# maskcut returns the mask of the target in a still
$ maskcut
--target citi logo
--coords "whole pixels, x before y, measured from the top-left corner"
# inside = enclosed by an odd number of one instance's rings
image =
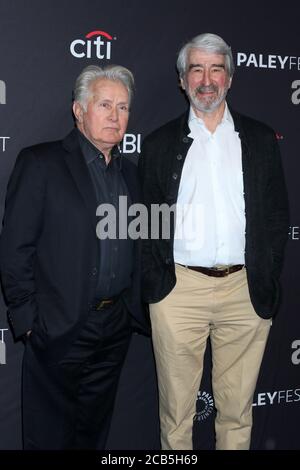
[[[111,35],[104,31],[99,30],[95,30],[90,32],[85,35],[85,40],[81,39],[75,39],[70,45],[70,51],[73,56],[77,58],[90,58],[95,57],[99,59],[111,59],[111,41],[114,39]]]
[[[4,81],[0,80],[0,104],[6,104],[6,85]]]

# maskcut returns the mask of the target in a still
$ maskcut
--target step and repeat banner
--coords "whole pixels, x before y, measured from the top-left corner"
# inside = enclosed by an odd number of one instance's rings
[[[300,5],[292,1],[272,3],[272,7],[256,0],[249,2],[226,1],[202,2],[195,0],[150,1],[130,0],[0,0],[0,216],[2,220],[7,182],[20,149],[35,143],[63,138],[74,125],[71,112],[72,90],[75,79],[85,65],[113,63],[124,65],[134,72],[136,83],[136,91],[129,127],[121,147],[125,157],[138,162],[142,139],[152,130],[183,112],[187,105],[179,88],[175,65],[177,52],[185,41],[198,34],[208,32],[219,34],[231,45],[237,68],[228,100],[235,110],[268,123],[275,129],[280,144],[289,192],[291,219],[285,266],[282,278],[283,291],[280,311],[273,324],[253,402],[254,420],[252,449],[300,449],[299,425],[300,417],[300,242],[300,209],[299,186],[300,162],[300,54],[299,31]],[[122,376],[108,445],[109,449],[159,449],[159,431],[157,393],[154,361],[150,338],[134,335]],[[6,319],[6,306],[1,298],[0,303],[0,449],[21,449],[21,369],[23,345],[14,341]],[[195,449],[214,449],[214,404],[210,382],[210,355],[208,349],[203,380],[199,391],[194,426]]]

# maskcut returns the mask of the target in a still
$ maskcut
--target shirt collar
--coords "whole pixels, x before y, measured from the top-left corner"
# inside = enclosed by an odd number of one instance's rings
[[[96,147],[95,147],[93,143],[87,139],[83,133],[77,128],[78,138],[81,150],[88,166],[90,164],[98,158],[100,158],[104,160],[104,156],[102,152]],[[117,163],[117,167],[121,169],[121,154],[119,149],[116,144],[111,151],[111,162]]]
[[[189,126],[191,131],[198,129],[199,129],[199,124],[202,128],[206,129],[204,122],[201,118],[197,117],[191,105],[190,107],[188,121]],[[228,125],[232,128],[234,128],[234,122],[228,106],[226,101],[225,103],[225,107],[222,119],[219,125]]]

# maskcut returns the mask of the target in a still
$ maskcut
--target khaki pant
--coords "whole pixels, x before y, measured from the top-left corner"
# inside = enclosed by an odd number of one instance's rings
[[[161,301],[150,305],[150,312],[159,389],[161,435],[162,449],[192,450],[192,422],[196,411],[196,400],[203,372],[203,361],[207,338],[210,337],[212,352],[212,381],[215,404],[217,411],[215,424],[216,432],[216,448],[236,450],[249,449],[252,423],[252,400],[263,355],[272,320],[264,320],[255,313],[250,300],[245,269],[221,278],[211,277],[176,264],[177,283],[169,295]]]

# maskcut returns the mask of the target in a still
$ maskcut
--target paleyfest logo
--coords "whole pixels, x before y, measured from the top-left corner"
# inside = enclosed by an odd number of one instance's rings
[[[197,408],[196,413],[194,417],[194,421],[204,421],[210,416],[214,409],[214,402],[213,398],[208,392],[199,390],[197,393],[197,397],[196,408]]]
[[[97,30],[89,32],[85,35],[85,39],[74,39],[70,45],[70,51],[73,56],[77,58],[88,58],[107,59],[107,60],[111,59],[111,48],[112,40],[117,39],[112,37],[109,33],[101,30]]]
[[[245,52],[238,52],[236,58],[236,63],[238,67],[250,67],[266,69],[289,70],[300,70],[300,57],[294,56],[284,56],[272,54],[260,53],[259,54],[252,52],[251,53]]]

